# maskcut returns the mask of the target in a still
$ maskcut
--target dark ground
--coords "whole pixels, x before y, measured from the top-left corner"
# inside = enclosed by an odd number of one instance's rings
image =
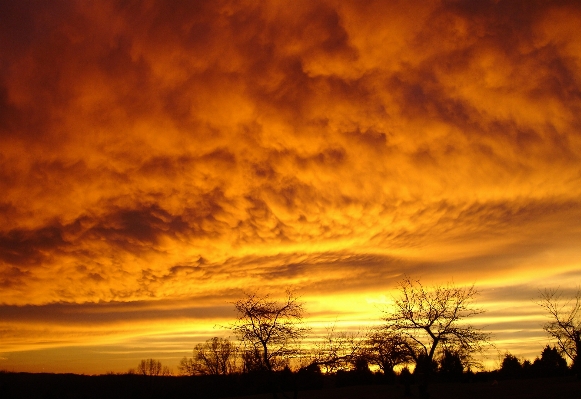
[[[581,380],[574,377],[557,377],[553,378],[524,379],[520,380],[506,380],[495,382],[463,383],[440,383],[432,384],[429,389],[431,399],[548,399],[581,399]],[[396,399],[405,398],[403,385],[368,385],[299,392],[298,399]],[[236,399],[272,399],[272,394],[262,394],[250,396],[237,397]],[[412,395],[410,399],[419,398],[417,386],[411,386]],[[292,398],[292,393],[288,393],[287,397]],[[283,399],[282,394],[278,397]]]
[[[88,399],[99,398],[116,399],[147,398],[164,399],[208,399],[221,398],[254,399],[271,399],[273,394],[247,394],[253,392],[266,392],[263,381],[246,376],[234,376],[225,378],[183,377],[149,377],[130,375],[87,376],[70,374],[37,374],[0,372],[0,399]],[[486,376],[486,380],[475,380],[478,382],[461,382],[451,383],[435,382],[429,386],[430,399],[452,399],[459,398],[482,399],[534,399],[581,399],[581,380],[573,376],[503,380],[494,381],[493,376]],[[381,384],[376,381],[370,385],[354,385],[338,387],[324,383],[325,389],[302,389],[298,394],[298,399],[397,399],[404,398],[404,386],[397,384]],[[412,399],[419,397],[417,385],[411,385]],[[291,399],[294,395],[290,393],[286,396]]]

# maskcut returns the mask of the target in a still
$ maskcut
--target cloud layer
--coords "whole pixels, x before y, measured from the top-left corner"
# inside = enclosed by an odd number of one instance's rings
[[[31,1],[2,3],[0,10],[0,305],[5,334],[13,334],[16,323],[39,323],[36,312],[46,312],[41,323],[84,322],[83,312],[102,308],[95,324],[116,321],[114,307],[141,303],[140,318],[156,317],[145,310],[157,302],[167,304],[196,302],[218,319],[224,315],[220,309],[244,289],[299,287],[307,297],[331,298],[335,295],[388,292],[404,272],[437,281],[527,284],[579,269],[581,230],[581,57],[581,7],[574,1],[424,2],[420,9],[405,2],[219,2],[110,1],[102,2]],[[188,308],[175,305],[184,318],[206,317]],[[78,316],[62,319],[68,306],[81,306]]]

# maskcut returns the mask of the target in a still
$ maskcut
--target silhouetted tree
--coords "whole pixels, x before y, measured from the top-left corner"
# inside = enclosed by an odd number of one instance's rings
[[[314,362],[322,368],[325,373],[335,373],[339,371],[345,371],[354,370],[356,362],[358,358],[366,356],[363,337],[358,333],[352,333],[339,331],[335,331],[335,326],[327,327],[327,333],[320,343],[318,343],[314,351]]]
[[[163,366],[159,360],[153,359],[145,359],[141,360],[137,367],[136,372],[138,374],[148,376],[167,376],[172,375],[172,373],[168,366]]]
[[[536,373],[542,376],[555,376],[564,375],[567,373],[568,369],[566,361],[563,357],[555,347],[551,348],[548,344],[543,350],[541,354],[541,358],[536,358],[532,366]]]
[[[245,373],[250,373],[255,372],[264,371],[261,352],[252,348],[242,350],[241,356],[242,360],[242,371]]]
[[[511,354],[507,352],[505,355],[501,364],[500,373],[503,377],[511,379],[520,377],[522,373],[522,366],[518,358]]]
[[[368,358],[364,355],[363,355],[356,358],[354,362],[353,369],[351,372],[354,375],[353,382],[358,385],[363,384],[370,384],[373,380],[373,374],[369,367],[369,363]]]
[[[533,373],[534,375],[532,364],[530,360],[526,359],[522,361],[522,371],[525,376],[529,376],[530,377]]]
[[[411,373],[407,367],[404,367],[401,371],[399,377],[399,381],[404,387],[404,397],[407,397],[412,396],[410,386],[412,382],[413,378]]]
[[[238,321],[231,327],[239,339],[256,353],[260,354],[261,366],[268,371],[284,368],[289,358],[298,353],[297,345],[309,329],[303,327],[303,306],[291,292],[287,292],[286,298],[283,302],[271,301],[268,295],[260,297],[256,294],[247,294],[245,298],[236,302],[235,306],[238,313]]]
[[[407,336],[396,330],[387,326],[381,326],[374,329],[369,333],[365,343],[365,349],[367,353],[367,358],[370,364],[378,366],[385,376],[394,376],[394,367],[402,364],[406,364],[414,361],[415,345],[415,341],[410,340]]]
[[[461,379],[464,369],[464,367],[461,356],[459,353],[449,349],[444,349],[439,359],[438,372],[445,380],[453,381],[457,381]]]
[[[547,311],[551,320],[544,325],[544,329],[550,337],[556,340],[557,346],[560,352],[572,361],[572,368],[578,375],[581,379],[581,289],[578,289],[573,298],[566,299],[560,290],[553,290],[547,289],[541,293],[540,298],[539,305]]]
[[[478,292],[473,286],[465,288],[455,287],[450,285],[434,287],[428,290],[418,281],[413,281],[407,276],[399,285],[399,297],[395,298],[393,311],[386,311],[385,322],[396,331],[400,332],[415,343],[419,353],[415,353],[416,369],[425,370],[425,375],[419,373],[417,377],[420,385],[420,397],[428,397],[427,387],[436,350],[440,347],[451,348],[470,354],[481,350],[483,344],[488,342],[489,334],[483,332],[471,325],[461,324],[464,319],[483,313],[483,309],[473,308],[472,303]]]
[[[235,360],[236,362],[237,349],[235,345],[227,339],[214,337],[201,344],[196,345],[193,351],[193,357],[189,358],[185,357],[181,359],[178,369],[182,375],[225,375],[234,372],[236,367]]]
[[[318,389],[322,388],[323,384],[323,378],[321,370],[318,364],[312,363],[308,365],[299,369],[297,373],[298,384],[300,389]]]
[[[260,296],[256,293],[246,294],[244,299],[235,302],[235,307],[238,313],[238,319],[231,327],[246,349],[245,353],[250,354],[253,361],[260,361],[260,368],[268,373],[272,389],[273,397],[277,398],[277,391],[273,371],[282,369],[289,364],[289,359],[299,353],[298,345],[308,330],[303,324],[303,317],[304,311],[303,306],[291,292],[287,290],[286,297],[282,302],[271,300],[269,296]]]
[[[414,370],[414,374],[420,382],[428,376],[434,373],[438,370],[438,364],[436,360],[429,358],[425,353],[420,353],[417,358],[416,362],[416,366]]]

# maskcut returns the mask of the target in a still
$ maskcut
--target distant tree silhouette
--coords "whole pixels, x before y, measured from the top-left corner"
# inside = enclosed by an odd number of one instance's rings
[[[563,298],[563,293],[559,290],[546,289],[545,291],[541,292],[539,305],[547,311],[551,320],[544,325],[544,329],[551,338],[555,339],[558,348],[560,352],[571,360],[572,364],[572,368],[581,379],[581,289],[578,289],[575,295],[571,299]]]
[[[312,363],[308,365],[299,369],[297,373],[297,377],[299,384],[299,389],[318,389],[322,388],[323,384],[323,377],[320,366],[316,363]]]
[[[365,349],[367,354],[367,358],[370,364],[378,366],[385,376],[394,376],[394,368],[399,365],[410,363],[414,361],[415,345],[415,341],[411,340],[399,331],[387,326],[381,326],[370,331],[365,342]]]
[[[432,368],[432,364],[437,350],[442,347],[456,349],[468,355],[481,350],[483,344],[488,342],[490,336],[471,325],[461,324],[464,319],[483,313],[482,309],[474,308],[472,304],[478,292],[473,286],[465,288],[455,287],[451,285],[437,286],[427,289],[418,281],[413,281],[407,276],[399,285],[399,296],[394,299],[394,310],[386,310],[385,320],[388,326],[401,333],[416,343],[417,352],[413,354],[418,371],[417,378],[420,388],[420,396],[424,398],[428,397],[427,387]]]
[[[185,357],[181,359],[178,369],[182,375],[225,375],[235,372],[236,364],[237,349],[235,345],[227,339],[214,337],[201,344],[196,345],[193,351],[193,357],[189,358]]]
[[[172,375],[172,373],[168,366],[163,366],[159,360],[153,359],[145,359],[141,360],[137,367],[136,372],[138,374],[148,376],[167,376]]]
[[[317,345],[314,351],[314,362],[322,368],[325,373],[335,373],[339,371],[346,371],[353,370],[358,359],[367,355],[365,350],[364,339],[359,333],[354,333],[335,330],[335,326],[327,327],[327,333]]]
[[[500,373],[502,377],[511,379],[520,377],[522,374],[522,367],[521,363],[518,358],[511,354],[507,352],[504,357],[501,364]]]
[[[536,358],[532,366],[536,373],[537,374],[543,376],[556,376],[565,375],[568,371],[567,362],[555,347],[551,348],[548,344],[543,350],[541,354],[541,358]]]
[[[408,397],[412,396],[410,386],[413,380],[413,377],[411,373],[407,367],[404,367],[401,371],[399,377],[399,381],[404,387],[404,397]]]
[[[457,381],[461,379],[464,369],[464,365],[462,361],[461,355],[459,353],[449,349],[444,349],[439,359],[438,363],[438,373],[446,380],[453,381]]]
[[[522,371],[525,376],[530,377],[534,375],[535,374],[534,371],[533,365],[531,361],[527,359],[524,359],[522,363]]]
[[[363,356],[359,356],[354,363],[354,367],[353,372],[355,375],[355,380],[357,384],[367,384],[372,383],[373,375],[369,367],[369,362],[367,357]]]

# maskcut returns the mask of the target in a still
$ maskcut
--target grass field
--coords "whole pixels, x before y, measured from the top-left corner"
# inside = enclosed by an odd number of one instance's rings
[[[458,398],[477,399],[581,399],[581,380],[571,377],[561,377],[557,378],[545,378],[501,381],[490,383],[448,383],[434,384],[429,387],[430,399],[454,399]],[[368,385],[299,392],[298,399],[394,399],[405,398],[403,385]],[[272,399],[272,394],[257,395],[240,397],[236,399]],[[417,386],[411,386],[412,398],[418,398]],[[292,393],[286,396],[292,399]]]

